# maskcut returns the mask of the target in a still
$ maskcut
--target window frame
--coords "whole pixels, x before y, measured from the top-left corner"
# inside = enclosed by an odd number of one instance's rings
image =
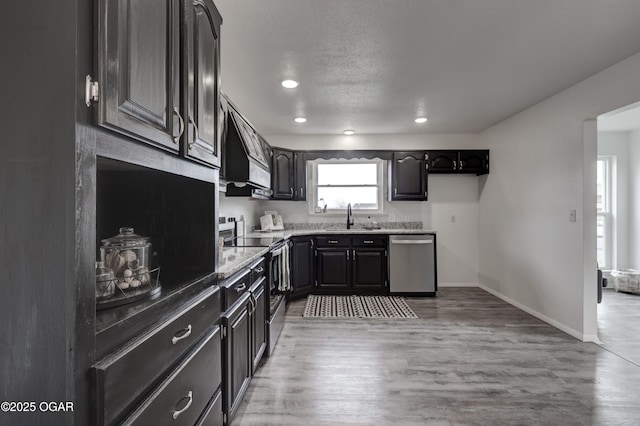
[[[597,263],[599,268],[605,270],[610,270],[614,268],[614,243],[613,245],[614,235],[613,218],[615,209],[613,196],[614,186],[615,157],[611,156],[597,156],[597,162],[602,162],[604,166],[603,181],[603,199],[602,201],[603,207],[602,211],[596,211],[596,219],[602,219],[603,223],[603,233],[602,237],[603,241],[604,259],[604,264]],[[597,229],[596,230],[596,238],[600,238]]]
[[[377,209],[360,209],[352,207],[352,213],[355,215],[373,215],[384,214],[385,184],[386,177],[384,172],[385,168],[385,161],[379,158],[369,159],[353,159],[317,159],[307,161],[307,170],[309,178],[307,191],[308,195],[307,199],[308,209],[308,213],[312,215],[342,215],[346,214],[346,208],[342,209],[327,209],[326,212],[322,212],[322,206],[318,206],[317,202],[318,186],[318,165],[323,164],[376,164],[377,185],[355,185],[335,186],[339,187],[377,187]]]

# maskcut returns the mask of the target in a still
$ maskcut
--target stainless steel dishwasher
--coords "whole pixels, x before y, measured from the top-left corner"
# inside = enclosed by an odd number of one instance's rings
[[[435,296],[437,288],[436,253],[436,234],[412,235],[393,235],[389,236],[390,293],[419,296]]]

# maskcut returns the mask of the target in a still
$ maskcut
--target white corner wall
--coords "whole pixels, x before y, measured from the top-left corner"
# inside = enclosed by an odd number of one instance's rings
[[[637,54],[482,132],[482,144],[491,150],[491,173],[479,195],[479,279],[482,287],[549,322],[580,339],[590,340],[598,333],[595,312],[595,232],[593,220],[595,216],[595,171],[596,148],[595,124],[585,127],[585,120],[640,100],[640,54]],[[577,222],[569,222],[569,210],[577,210]],[[585,137],[586,130],[593,127],[593,137]],[[591,248],[591,232],[594,240]]]

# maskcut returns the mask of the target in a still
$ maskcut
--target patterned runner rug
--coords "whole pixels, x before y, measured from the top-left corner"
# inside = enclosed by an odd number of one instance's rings
[[[319,318],[418,318],[417,316],[407,304],[403,297],[393,296],[342,296],[310,295],[307,299],[303,317]]]

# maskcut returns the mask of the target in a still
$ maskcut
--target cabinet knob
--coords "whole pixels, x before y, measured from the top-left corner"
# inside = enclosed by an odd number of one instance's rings
[[[174,107],[173,112],[178,117],[179,121],[179,131],[177,136],[173,137],[173,141],[177,144],[182,136],[184,132],[184,121],[182,117],[177,108],[178,107]]]

